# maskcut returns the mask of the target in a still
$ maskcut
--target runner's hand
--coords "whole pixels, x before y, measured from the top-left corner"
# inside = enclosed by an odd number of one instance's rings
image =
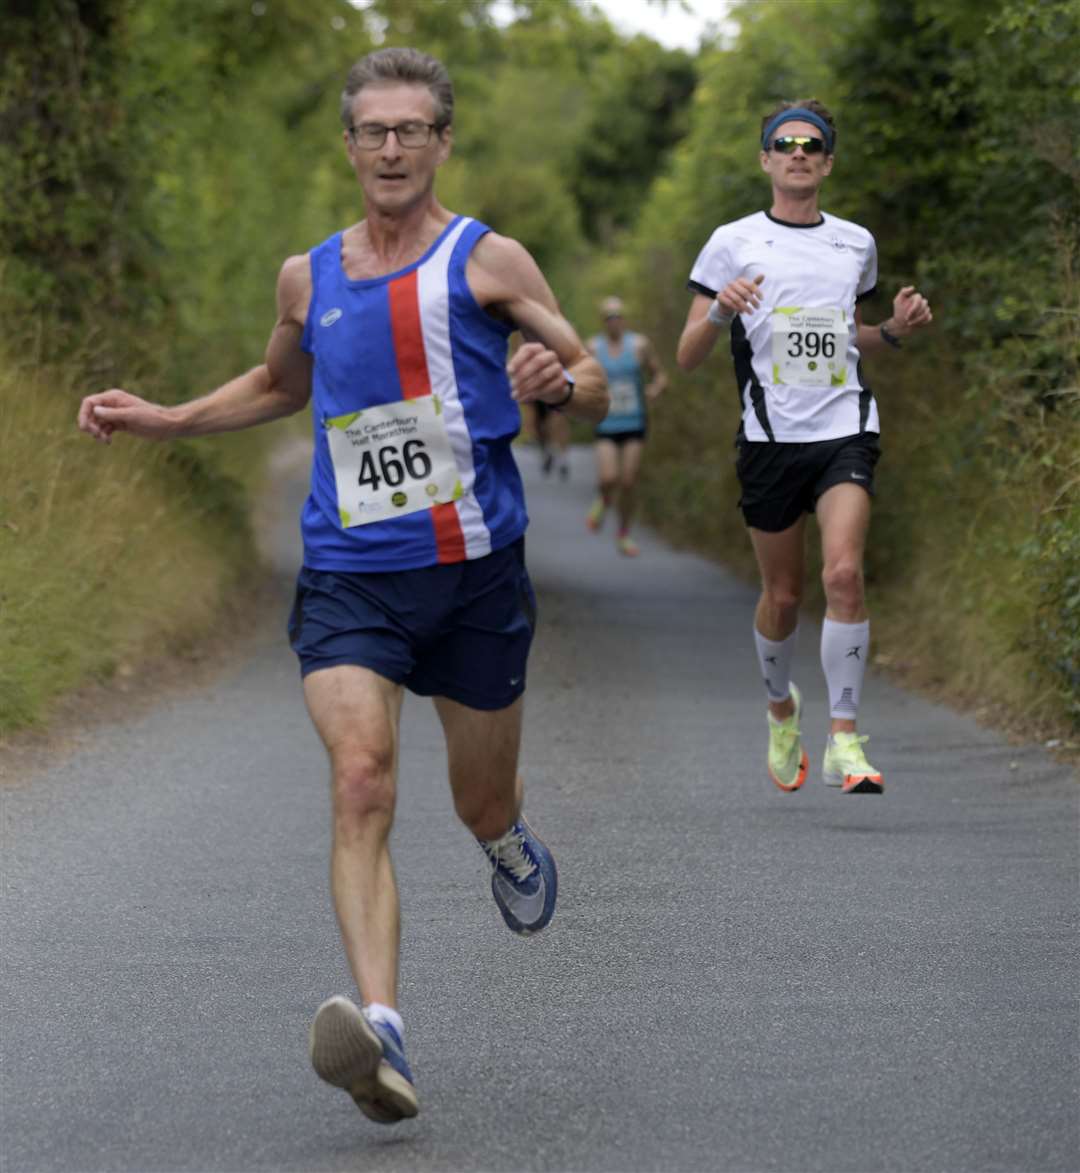
[[[716,295],[716,301],[726,314],[753,313],[760,306],[762,299],[758,289],[764,280],[764,274],[758,274],[752,281],[747,278],[738,278],[727,285]]]
[[[900,289],[893,301],[892,327],[889,331],[898,336],[907,336],[915,330],[930,324],[933,316],[927,299],[917,292],[914,286],[907,286]]]
[[[558,402],[566,397],[567,383],[562,363],[556,353],[538,342],[527,342],[519,346],[509,362],[507,369],[511,384],[513,399],[519,402],[539,401]]]
[[[85,397],[80,405],[77,421],[79,429],[103,443],[109,443],[114,432],[125,431],[144,438],[165,439],[171,435],[171,427],[165,409],[120,389],[113,389]]]

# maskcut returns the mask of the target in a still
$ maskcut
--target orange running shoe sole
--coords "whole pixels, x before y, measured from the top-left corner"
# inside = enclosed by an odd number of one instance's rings
[[[801,788],[806,779],[808,768],[808,755],[804,748],[802,755],[800,766],[796,776],[792,783],[788,784],[782,783],[769,767],[769,776],[776,786],[783,791],[788,792],[793,792]]]
[[[881,774],[870,774],[868,775],[850,775],[846,776],[841,786],[841,792],[847,794],[882,794],[884,787]]]

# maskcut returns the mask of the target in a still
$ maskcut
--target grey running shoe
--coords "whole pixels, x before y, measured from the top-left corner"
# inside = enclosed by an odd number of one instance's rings
[[[405,1057],[401,1039],[391,1025],[381,1021],[369,1022],[359,1008],[346,997],[334,996],[324,1002],[318,1009],[310,1031],[309,1041],[311,1061],[316,1072],[324,1081],[347,1091],[364,1114],[373,1121],[388,1124],[416,1116],[419,1111],[413,1077]]]

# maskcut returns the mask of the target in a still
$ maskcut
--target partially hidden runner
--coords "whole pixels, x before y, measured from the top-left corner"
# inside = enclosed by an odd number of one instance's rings
[[[117,431],[153,439],[200,436],[254,426],[312,406],[314,449],[310,494],[302,510],[303,558],[289,627],[309,713],[330,757],[332,789],[331,889],[342,938],[363,1007],[340,995],[319,1007],[309,1037],[312,1062],[320,1078],[347,1091],[368,1118],[386,1124],[417,1115],[418,1102],[398,1010],[399,905],[388,842],[395,802],[403,689],[432,698],[444,731],[454,808],[490,860],[492,894],[506,925],[524,936],[546,927],[554,912],[557,889],[556,861],[524,819],[518,763],[527,659],[535,623],[535,599],[524,561],[525,501],[510,443],[519,428],[519,404],[540,401],[590,422],[603,418],[608,403],[603,372],[564,317],[536,262],[520,244],[440,205],[433,190],[436,172],[451,154],[453,93],[449,76],[438,60],[411,48],[375,51],[352,66],[340,103],[345,151],[364,195],[366,218],[283,264],[277,284],[278,313],[263,363],[198,400],[165,408],[116,388],[83,399],[78,426],[106,444]],[[516,329],[526,338],[507,365],[507,340]]]
[[[754,639],[768,700],[768,774],[781,790],[796,791],[806,779],[808,760],[801,741],[802,697],[790,678],[805,571],[804,534],[807,514],[815,511],[820,531],[826,604],[820,651],[830,704],[830,730],[823,762],[823,781],[850,794],[881,794],[883,773],[868,761],[856,723],[869,647],[869,623],[864,594],[863,563],[879,449],[879,411],[861,366],[862,355],[896,351],[907,337],[933,321],[929,303],[910,285],[894,296],[891,316],[876,326],[863,323],[859,303],[873,293],[877,277],[877,247],[869,230],[819,210],[819,191],[835,160],[836,129],[833,117],[819,101],[784,102],[762,119],[760,165],[772,182],[772,208],[717,227],[697,258],[688,281],[694,296],[678,348],[678,365],[687,372],[701,365],[728,326],[742,416],[737,437],[737,473],[742,492],[740,503],[761,574],[762,591],[755,613]]]
[[[541,472],[547,477],[557,468],[560,479],[565,481],[569,478],[570,470],[569,458],[570,432],[569,422],[563,413],[539,400],[533,402],[534,416],[534,430],[541,457]]]
[[[648,426],[647,404],[657,398],[667,386],[667,376],[648,337],[626,329],[623,303],[618,297],[608,297],[601,304],[603,331],[588,341],[588,348],[604,368],[611,397],[609,414],[595,429],[595,447],[598,486],[597,495],[586,517],[586,524],[591,531],[598,532],[602,527],[608,510],[614,508],[617,515],[616,546],[620,553],[633,558],[641,552],[630,534],[636,503],[636,487],[641,468]]]

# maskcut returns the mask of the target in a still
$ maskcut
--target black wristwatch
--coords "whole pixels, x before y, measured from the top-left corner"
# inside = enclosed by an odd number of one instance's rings
[[[893,348],[900,349],[902,345],[900,339],[889,331],[883,322],[879,327],[879,331],[883,341]]]
[[[576,381],[570,372],[564,369],[563,372],[566,383],[566,393],[563,399],[555,403],[550,403],[548,406],[554,410],[561,411],[569,404],[573,397],[576,385]]]

